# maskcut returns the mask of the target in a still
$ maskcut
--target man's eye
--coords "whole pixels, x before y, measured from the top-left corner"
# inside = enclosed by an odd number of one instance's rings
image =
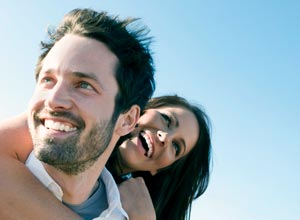
[[[163,118],[166,123],[168,128],[169,128],[171,124],[171,120],[169,116],[163,113],[161,113],[162,118]]]
[[[45,77],[41,79],[40,84],[44,84],[43,85],[48,87],[53,85],[54,84],[54,80],[50,77]]]
[[[52,79],[50,78],[44,78],[43,81],[44,83],[48,83],[52,82]]]
[[[84,89],[88,89],[92,90],[93,88],[89,83],[82,81],[84,82],[79,82],[79,83],[78,87]]]

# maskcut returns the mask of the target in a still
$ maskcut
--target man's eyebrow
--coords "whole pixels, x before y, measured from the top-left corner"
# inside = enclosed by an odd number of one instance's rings
[[[72,72],[75,76],[79,78],[83,78],[90,79],[96,82],[103,88],[104,88],[102,84],[99,80],[97,76],[95,75],[97,74],[91,73],[86,73],[75,71],[77,72]]]
[[[99,83],[100,88],[106,88],[103,85],[103,84],[94,73],[86,73],[77,71],[73,71],[75,72],[72,72],[72,75],[78,78],[89,79],[95,81],[98,85]],[[55,70],[51,68],[43,72],[45,75],[46,73],[46,75],[55,73]],[[38,76],[40,75],[39,73]]]
[[[72,72],[73,75],[75,75],[75,77],[82,78],[86,78],[96,81],[100,83],[96,75],[97,74],[91,73],[87,73],[76,71]],[[45,71],[44,70],[44,74],[51,74],[55,73],[55,70],[53,69],[49,69]]]
[[[73,74],[74,75],[79,78],[88,78],[93,80],[98,81],[98,80],[95,74],[91,73],[87,73],[79,72],[75,71],[77,72],[72,72]]]

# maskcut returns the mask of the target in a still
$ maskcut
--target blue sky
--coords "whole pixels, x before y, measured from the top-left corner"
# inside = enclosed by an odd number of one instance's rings
[[[143,23],[147,25],[155,39],[153,48],[156,70],[157,89],[155,95],[170,94],[176,93],[202,105],[212,120],[213,152],[213,172],[208,190],[202,197],[194,202],[191,220],[263,220],[300,219],[300,192],[298,188],[300,184],[300,113],[300,72],[300,5],[299,1],[260,0],[244,1],[233,0],[223,1],[219,0],[205,1],[153,0],[149,1],[129,0],[103,1],[99,0],[63,1],[59,0],[43,1],[32,0],[24,1],[11,0],[1,2],[0,13],[0,25],[1,29],[0,42],[0,59],[2,83],[0,97],[1,103],[0,120],[25,111],[35,84],[33,75],[35,62],[39,53],[39,42],[45,38],[47,25],[56,25],[65,13],[76,7],[89,7],[125,17],[129,16],[140,17]]]

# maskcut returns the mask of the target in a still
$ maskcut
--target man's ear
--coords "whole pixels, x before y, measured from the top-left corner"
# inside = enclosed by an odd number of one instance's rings
[[[137,105],[133,105],[127,112],[120,114],[120,115],[117,121],[115,130],[116,132],[119,136],[123,136],[131,132],[135,127],[140,116],[140,107]]]

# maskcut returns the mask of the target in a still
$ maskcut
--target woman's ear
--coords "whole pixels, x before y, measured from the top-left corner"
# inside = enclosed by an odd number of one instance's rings
[[[116,133],[120,136],[123,136],[131,132],[135,127],[140,116],[140,108],[138,105],[134,105],[125,113],[120,114],[120,115],[117,121],[115,129]]]

